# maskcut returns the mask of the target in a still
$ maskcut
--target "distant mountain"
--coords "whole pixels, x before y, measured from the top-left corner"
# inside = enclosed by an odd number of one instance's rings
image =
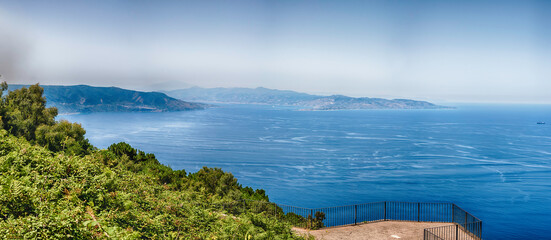
[[[46,97],[48,107],[57,107],[60,113],[95,112],[109,112],[113,111],[120,112],[132,112],[130,111],[151,112],[178,111],[203,109],[209,105],[184,101],[170,97],[163,93],[157,92],[143,92],[123,89],[115,87],[94,87],[86,85],[65,86],[45,85],[41,85],[44,89],[44,96]],[[9,85],[9,90],[14,90],[29,85]]]
[[[220,103],[260,104],[283,105],[304,107],[304,110],[340,110],[363,109],[433,109],[448,108],[448,107],[436,105],[430,102],[405,99],[395,99],[369,98],[367,97],[357,98],[339,95],[325,96],[313,95],[291,91],[262,88],[204,88],[195,87],[191,88],[169,91],[164,92],[169,96],[187,101],[194,101]]]
[[[294,105],[299,102],[315,100],[319,98],[318,96],[286,90],[276,90],[259,87],[254,89],[250,88],[205,88],[194,87],[185,89],[169,91],[162,91],[169,96],[187,101],[196,101],[216,103],[230,103],[253,104],[289,105]]]

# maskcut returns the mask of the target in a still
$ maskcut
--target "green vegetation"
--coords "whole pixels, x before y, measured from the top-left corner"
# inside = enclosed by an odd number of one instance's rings
[[[99,150],[90,145],[84,137],[85,132],[79,124],[53,120],[57,113],[56,108],[46,108],[40,85],[35,85],[10,92],[7,96],[0,95],[0,238],[5,239],[204,239],[303,239],[292,234],[289,222],[278,220],[268,209],[254,211],[243,208],[239,211],[227,211],[220,207],[250,200],[269,200],[264,191],[241,186],[230,172],[205,167],[196,173],[188,174],[183,170],[176,171],[159,163],[153,154],[147,154],[124,143],[113,144],[107,150]],[[273,211],[282,211],[275,206]],[[3,83],[2,90],[8,87]]]
[[[80,124],[63,121],[56,122],[57,108],[46,108],[46,100],[43,96],[43,89],[37,84],[25,89],[25,87],[12,91],[5,97],[0,93],[0,126],[12,135],[19,137],[23,137],[32,143],[36,143],[46,147],[53,152],[63,151],[69,154],[84,155],[92,150],[92,147],[84,137],[86,131],[82,128]],[[7,85],[5,82],[1,84],[2,93],[7,89]]]
[[[313,223],[311,228],[314,229],[319,229],[324,227],[323,221],[325,218],[325,213],[321,212],[316,212],[314,216]]]

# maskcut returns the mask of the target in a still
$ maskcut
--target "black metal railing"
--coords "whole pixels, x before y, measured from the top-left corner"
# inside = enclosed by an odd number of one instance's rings
[[[424,234],[425,239],[453,239],[457,240],[470,239],[481,239],[482,235],[482,221],[470,214],[453,203],[432,203],[410,202],[399,202],[391,201],[368,203],[353,205],[319,208],[304,208],[269,202],[246,200],[235,202],[222,204],[223,209],[232,214],[237,215],[245,212],[262,213],[269,215],[288,222],[297,227],[312,229],[317,229],[327,227],[350,225],[381,221],[401,221],[455,223],[454,225],[425,229]]]
[[[482,239],[476,235],[464,228],[459,224],[453,224],[455,225],[444,226],[424,229],[424,239],[427,240],[473,240]]]

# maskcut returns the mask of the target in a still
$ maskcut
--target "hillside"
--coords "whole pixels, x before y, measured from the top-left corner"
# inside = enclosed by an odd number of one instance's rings
[[[206,88],[192,87],[192,88],[169,91],[165,91],[166,94],[177,99],[184,99],[187,101],[200,101],[207,102],[230,103],[255,104],[289,105],[293,105],[300,102],[314,100],[318,98],[317,96],[285,90],[278,90],[263,88],[254,88],[256,89],[248,88]]]
[[[247,189],[240,186],[230,173],[225,173],[218,169],[205,168],[197,173],[188,174],[184,171],[174,171],[160,164],[151,156],[148,160],[129,157],[125,154],[118,154],[115,148],[107,150],[96,150],[82,157],[61,153],[56,153],[39,146],[34,146],[25,140],[8,135],[5,130],[0,130],[0,238],[5,239],[216,239],[303,239],[293,235],[289,225],[261,214],[245,213],[235,219],[212,207],[215,203],[248,196]]]
[[[357,98],[339,95],[326,96],[314,95],[285,90],[279,90],[263,88],[202,88],[195,87],[191,88],[169,91],[164,92],[169,96],[187,101],[213,102],[220,103],[259,104],[295,106],[303,108],[303,110],[341,110],[364,109],[433,109],[448,108],[448,107],[436,105],[430,102],[405,99],[395,99],[369,98],[365,97],[361,98]]]
[[[157,92],[143,92],[123,89],[115,87],[94,87],[85,85],[65,86],[43,85],[44,95],[48,102],[48,106],[55,107],[62,113],[91,112],[107,112],[111,111],[122,112],[138,111],[145,112],[155,112],[174,111],[197,110],[206,108],[208,105],[204,104],[187,102],[167,96],[166,94]],[[14,90],[25,86],[23,85],[10,85],[8,90]]]
[[[46,107],[46,102],[38,84],[10,92],[6,97],[0,90],[0,239],[304,239],[293,234],[290,225],[266,214],[266,210],[254,211],[245,208],[238,212],[229,212],[218,207],[223,204],[256,200],[269,201],[263,190],[242,186],[232,174],[217,168],[204,167],[196,173],[188,173],[184,170],[174,170],[160,163],[153,154],[144,153],[123,142],[115,144],[101,150],[90,145],[80,124],[63,121],[55,121],[56,109]],[[4,90],[8,87],[3,83],[0,87]]]

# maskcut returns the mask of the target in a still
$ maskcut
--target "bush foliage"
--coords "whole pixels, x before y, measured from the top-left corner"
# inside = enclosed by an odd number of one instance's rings
[[[57,110],[45,107],[45,100],[41,95],[41,88],[36,84],[29,88],[12,91],[6,96],[1,95],[0,110],[1,123],[0,136],[0,238],[5,239],[223,239],[303,239],[292,233],[290,225],[262,213],[244,212],[237,216],[228,215],[213,206],[220,203],[238,201],[244,199],[269,200],[264,191],[241,186],[232,174],[217,168],[204,168],[195,173],[188,174],[183,170],[174,171],[170,167],[160,164],[153,154],[147,154],[124,143],[113,144],[106,150],[95,149],[84,137],[85,132],[79,124],[53,120]]]
[[[56,152],[61,151],[82,156],[89,152],[92,148],[88,141],[84,136],[86,132],[80,124],[63,121],[54,121],[58,113],[57,108],[46,108],[46,100],[43,96],[43,89],[37,83],[28,88],[24,87],[20,89],[12,91],[6,96],[0,95],[0,126],[14,136],[20,136],[32,142],[46,147],[51,150]],[[1,92],[7,91],[7,85],[4,81],[0,87]]]

